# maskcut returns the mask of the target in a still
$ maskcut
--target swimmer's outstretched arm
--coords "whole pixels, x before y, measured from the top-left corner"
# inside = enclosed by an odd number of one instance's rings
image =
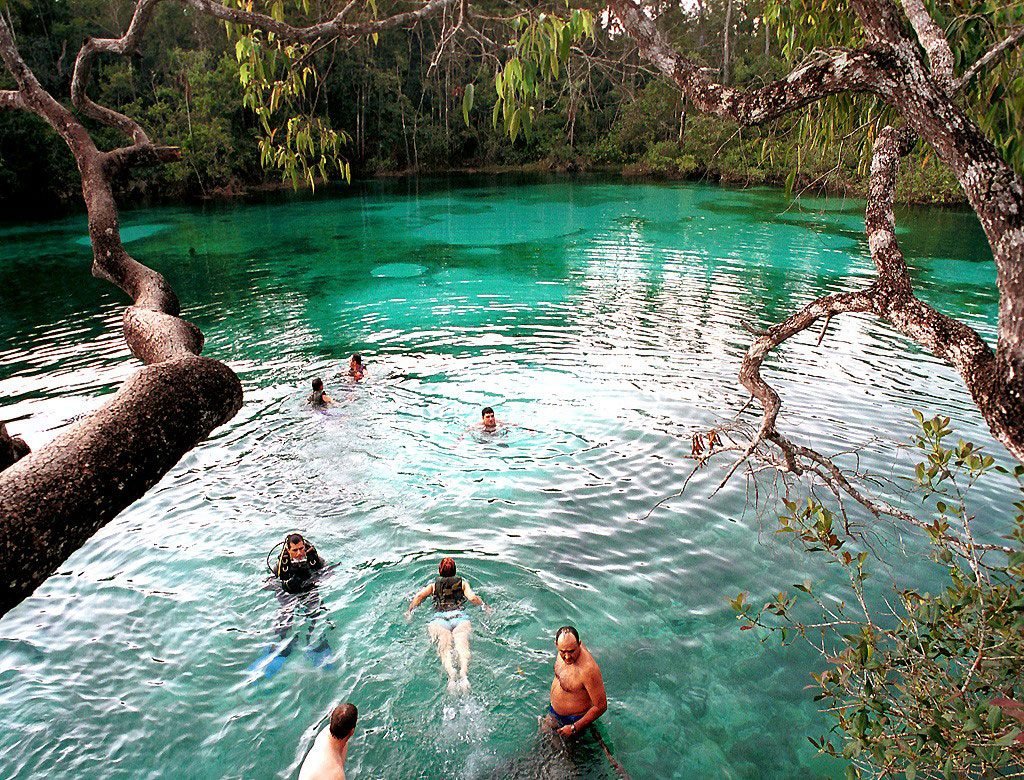
[[[467,581],[463,578],[463,591],[467,599],[472,603],[483,608],[485,612],[489,614],[493,612],[493,609],[487,604],[474,592]]]
[[[411,619],[412,612],[416,607],[433,594],[434,584],[431,583],[418,592],[409,605],[405,613],[405,617],[407,621]]]

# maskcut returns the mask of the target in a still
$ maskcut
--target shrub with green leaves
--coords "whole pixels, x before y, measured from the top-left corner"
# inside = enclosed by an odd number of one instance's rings
[[[796,594],[780,593],[763,605],[750,604],[744,592],[731,602],[744,629],[777,636],[785,643],[804,639],[820,652],[828,665],[813,675],[819,701],[835,721],[830,734],[809,739],[822,753],[848,760],[847,776],[991,777],[1024,772],[1024,500],[1008,508],[1002,540],[976,540],[974,499],[980,499],[980,481],[1015,478],[1018,491],[1024,489],[1024,465],[1009,471],[971,442],[952,441],[949,417],[927,418],[915,411],[920,429],[912,442],[922,457],[914,472],[912,487],[922,503],[922,517],[912,523],[927,541],[932,559],[940,568],[942,585],[934,591],[903,587],[886,600],[891,608],[878,613],[865,596],[865,581],[881,563],[846,522],[818,500],[786,501],[778,532],[793,535],[808,554],[824,556],[845,573],[855,597],[847,604],[808,581],[793,586]],[[985,518],[990,529],[996,518]]]

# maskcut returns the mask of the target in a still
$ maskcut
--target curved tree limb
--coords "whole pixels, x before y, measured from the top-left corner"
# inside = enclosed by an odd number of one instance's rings
[[[877,262],[883,261],[872,309],[900,330],[958,368],[992,432],[1014,457],[1024,462],[1024,182],[953,100],[953,84],[929,73],[897,7],[889,0],[850,0],[868,36],[869,46],[861,50],[820,52],[819,59],[800,66],[783,79],[751,90],[737,90],[709,81],[691,61],[668,46],[654,22],[634,0],[611,0],[610,6],[626,32],[637,41],[641,53],[690,98],[698,109],[746,124],[762,122],[839,91],[872,92],[903,114],[910,129],[934,148],[938,156],[957,177],[986,234],[995,259],[999,292],[999,331],[994,360],[977,334],[951,318],[942,316],[894,285],[908,279],[895,261],[886,261],[886,254],[899,251],[892,233],[875,226],[872,250]],[[942,61],[941,42],[931,43],[928,50]],[[925,21],[918,18],[918,26],[924,31]],[[763,400],[774,403],[769,393]]]
[[[890,323],[900,332],[957,368],[980,407],[985,401],[995,364],[994,353],[975,331],[957,320],[947,317],[921,301],[914,294],[908,268],[896,238],[893,202],[899,159],[911,149],[913,133],[886,127],[880,133],[874,145],[865,222],[867,238],[876,269],[876,281],[863,291],[823,296],[761,335],[749,348],[740,370],[740,381],[762,405],[763,415],[759,429],[745,452],[726,478],[765,440],[782,450],[786,469],[798,474],[810,470],[835,490],[840,490],[868,509],[876,517],[886,515],[923,529],[926,525],[910,514],[868,495],[849,480],[833,462],[813,449],[797,445],[778,431],[776,424],[781,407],[780,395],[761,377],[761,367],[767,354],[788,339],[813,325],[819,318],[852,311],[871,313]],[[997,545],[974,545],[977,549],[1007,551],[1011,549]],[[971,551],[964,547],[962,551],[965,555]]]
[[[179,301],[163,276],[132,258],[121,244],[117,210],[110,184],[111,169],[145,157],[144,143],[133,152],[123,151],[112,157],[99,151],[83,126],[44,89],[18,54],[10,28],[0,15],[0,60],[17,82],[23,105],[48,122],[69,145],[80,171],[93,251],[92,273],[118,286],[134,301],[123,316],[124,337],[131,352],[145,364],[105,406],[0,474],[0,566],[6,574],[0,584],[0,615],[22,600],[99,528],[148,490],[188,451],[239,410],[242,400],[241,382],[225,364],[199,356],[204,338],[197,327],[179,318]],[[158,159],[163,155],[149,144],[150,152]]]
[[[921,44],[927,53],[932,75],[949,90],[953,84],[954,57],[945,34],[933,19],[924,4],[923,0],[901,0],[902,6]]]
[[[97,54],[103,52],[122,55],[137,48],[139,42],[152,18],[155,7],[161,0],[138,0],[129,28],[123,36],[117,39],[103,39],[87,38],[76,57],[71,87],[71,102],[83,115],[120,130],[132,139],[133,143],[142,146],[149,146],[150,140],[140,125],[132,119],[107,107],[96,104],[86,95],[86,89],[91,72],[92,63]]]
[[[137,48],[160,0],[137,0],[128,30],[119,38],[87,40],[77,56],[71,91],[72,103],[83,115],[124,132],[133,144],[107,152],[99,151],[83,124],[42,87],[19,55],[11,29],[0,16],[0,60],[14,78],[19,89],[0,91],[0,107],[31,110],[50,124],[71,149],[81,174],[93,253],[92,274],[121,288],[134,301],[122,317],[125,340],[132,354],[146,364],[103,408],[0,475],[0,564],[10,581],[0,584],[0,615],[26,596],[95,531],[157,482],[184,454],[239,410],[242,400],[241,382],[223,363],[199,357],[205,339],[197,327],[179,317],[179,300],[163,276],[132,258],[121,243],[117,208],[111,186],[111,176],[134,165],[159,164],[180,158],[179,148],[155,146],[136,121],[88,99],[87,88],[93,61],[101,53],[123,54]],[[351,2],[329,21],[299,28],[260,14],[228,7],[213,0],[177,0],[182,5],[221,20],[256,27],[289,41],[304,42],[363,36],[416,23],[455,4],[456,0],[429,0],[418,8],[377,20],[345,22]]]
[[[800,65],[784,78],[756,88],[748,89],[728,87],[709,79],[702,68],[670,46],[653,21],[635,0],[610,0],[609,5],[624,30],[637,44],[641,53],[664,75],[674,82],[699,111],[731,119],[743,125],[757,124],[777,118],[830,95],[848,91],[859,92],[875,91],[885,92],[896,84],[887,77],[892,65],[890,53],[879,47],[856,50],[837,48],[814,53],[805,64]]]

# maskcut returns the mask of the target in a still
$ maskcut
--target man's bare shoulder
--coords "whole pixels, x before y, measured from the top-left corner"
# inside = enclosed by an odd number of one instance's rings
[[[583,663],[581,664],[583,673],[588,677],[600,676],[600,669],[595,659],[588,649],[584,648],[584,654],[582,659]]]
[[[299,780],[345,780],[344,764],[340,763],[335,753],[330,749],[328,729],[324,728],[315,740],[313,746],[303,762],[299,775]]]

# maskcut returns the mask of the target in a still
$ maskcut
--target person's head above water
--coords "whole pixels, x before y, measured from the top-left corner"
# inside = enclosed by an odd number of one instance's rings
[[[331,714],[329,728],[331,736],[337,739],[345,739],[351,736],[354,731],[357,722],[358,714],[357,706],[346,702],[335,707]]]
[[[573,626],[562,626],[556,631],[555,638],[556,649],[563,662],[570,664],[574,663],[578,660],[581,650],[581,645],[578,632]]]
[[[324,387],[322,379],[318,377],[312,380],[312,390],[319,392],[323,391]]]
[[[289,557],[293,560],[300,560],[306,558],[307,547],[307,543],[301,534],[297,533],[291,533],[286,538],[286,542],[285,546]]]
[[[366,370],[363,364],[362,357],[360,353],[355,353],[350,357],[349,368],[349,375],[356,380],[361,379],[364,375]]]
[[[496,422],[495,413],[492,407],[488,406],[483,408],[481,413],[482,423],[485,428],[492,428],[496,426]]]
[[[453,558],[449,557],[445,557],[439,564],[439,574],[443,577],[455,576],[456,572],[456,564]]]

